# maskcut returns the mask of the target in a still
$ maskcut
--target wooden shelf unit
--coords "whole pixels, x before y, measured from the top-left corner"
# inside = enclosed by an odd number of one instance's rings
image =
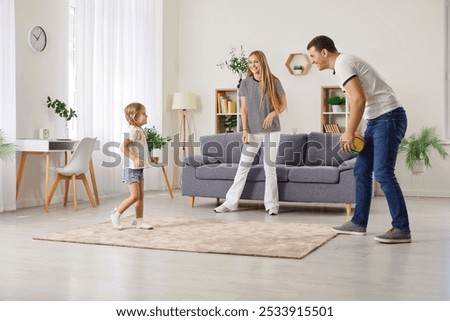
[[[328,99],[333,96],[337,95],[341,96],[345,96],[345,93],[337,86],[321,86],[321,132],[344,132],[345,130],[349,114],[349,108],[347,100],[345,105],[342,105],[342,111],[337,112],[333,112],[330,105],[328,103]]]
[[[237,124],[233,131],[240,131],[242,126],[241,127],[240,107],[238,93],[238,88],[217,88],[215,91],[215,115],[216,129],[216,133],[225,133],[227,129],[223,126],[223,122],[231,116],[236,116]],[[222,102],[220,97],[224,97],[223,102]]]

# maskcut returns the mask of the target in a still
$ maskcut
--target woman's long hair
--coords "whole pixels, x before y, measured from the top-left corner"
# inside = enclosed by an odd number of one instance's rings
[[[280,113],[280,102],[276,92],[276,77],[271,73],[265,54],[261,51],[257,50],[252,52],[249,56],[255,56],[259,62],[260,66],[260,80],[261,102],[265,94],[267,94],[274,109],[278,113]],[[247,77],[253,76],[253,72],[247,67]]]

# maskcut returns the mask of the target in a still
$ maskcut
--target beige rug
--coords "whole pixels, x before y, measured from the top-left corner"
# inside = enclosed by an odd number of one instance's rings
[[[93,244],[139,248],[209,253],[214,253],[282,258],[301,259],[334,237],[336,233],[332,231],[330,226],[314,224],[245,221],[232,221],[178,217],[147,217],[147,221],[154,226],[154,230],[138,230],[130,227],[120,231],[113,229],[110,222],[101,223],[84,228],[79,228],[32,238],[39,240]],[[122,225],[131,226],[131,218],[127,218]]]

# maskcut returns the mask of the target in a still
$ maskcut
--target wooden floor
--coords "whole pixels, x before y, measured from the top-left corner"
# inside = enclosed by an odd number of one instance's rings
[[[386,231],[390,226],[390,219],[384,197],[376,197],[373,202],[367,236],[338,236],[302,260],[177,252],[41,241],[34,241],[31,237],[51,232],[86,226],[108,220],[110,211],[122,198],[103,199],[99,207],[93,209],[88,201],[79,203],[79,212],[73,212],[71,204],[66,208],[59,204],[51,204],[49,215],[45,215],[42,207],[0,213],[0,300],[232,300],[450,300],[450,199],[428,198],[407,198],[413,239],[412,244],[388,245],[376,243],[372,236]],[[271,217],[264,212],[261,203],[246,202],[240,213],[214,214],[212,210],[216,204],[215,199],[198,198],[194,210],[189,207],[187,198],[176,192],[172,201],[166,193],[146,192],[145,213],[149,223],[152,216],[186,216],[205,218],[215,215],[231,220],[252,220],[272,222],[302,222],[338,225],[346,221],[345,207],[282,203],[279,216]]]

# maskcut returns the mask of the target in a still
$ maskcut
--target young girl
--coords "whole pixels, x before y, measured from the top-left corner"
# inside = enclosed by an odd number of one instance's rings
[[[114,209],[110,217],[114,227],[119,230],[123,228],[120,222],[120,217],[124,211],[134,204],[136,212],[136,220],[134,220],[132,225],[136,228],[141,229],[152,229],[152,226],[143,221],[144,198],[144,176],[143,169],[151,166],[148,161],[149,157],[149,153],[145,133],[141,126],[147,123],[146,109],[141,103],[130,103],[124,110],[126,119],[130,126],[125,136],[121,149],[125,156],[125,161],[123,172],[123,182],[127,183],[130,196],[123,201],[118,208]]]
[[[239,201],[246,182],[248,173],[255,157],[264,141],[264,168],[266,179],[264,200],[265,208],[270,215],[278,215],[279,202],[276,169],[275,165],[280,137],[280,123],[279,116],[286,108],[287,104],[284,90],[279,80],[271,72],[265,54],[260,51],[255,51],[249,54],[247,76],[242,82],[239,88],[239,94],[241,102],[241,113],[243,130],[242,140],[245,146],[242,150],[239,166],[232,185],[227,193],[225,202],[214,210],[218,213],[222,213],[237,210]]]

